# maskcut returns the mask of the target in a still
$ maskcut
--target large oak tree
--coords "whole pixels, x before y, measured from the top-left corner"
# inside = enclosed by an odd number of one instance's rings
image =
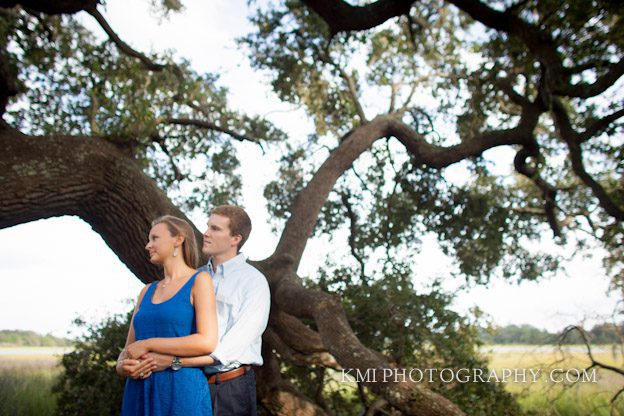
[[[264,146],[279,143],[285,148],[279,177],[266,188],[267,205],[281,238],[271,256],[255,263],[266,275],[272,290],[272,312],[264,344],[265,364],[258,375],[259,402],[272,414],[327,414],[332,408],[323,397],[324,369],[381,369],[428,363],[449,364],[439,340],[459,335],[456,316],[443,326],[446,302],[431,306],[432,298],[407,298],[395,288],[409,285],[413,275],[405,254],[418,249],[418,237],[432,232],[465,277],[485,284],[492,275],[532,280],[558,267],[557,257],[530,246],[548,232],[560,243],[599,244],[609,251],[604,261],[616,286],[623,282],[622,259],[624,205],[622,147],[624,22],[619,1],[560,1],[543,0],[483,2],[478,0],[420,1],[384,0],[357,5],[338,0],[286,1],[259,9],[251,20],[257,29],[239,42],[248,49],[253,66],[269,75],[273,89],[281,100],[302,106],[314,122],[315,132],[305,144],[292,139],[269,121],[232,110],[214,74],[200,74],[168,54],[149,56],[121,40],[106,20],[100,4],[94,0],[28,1],[0,0],[0,147],[0,228],[60,215],[75,215],[87,221],[138,278],[149,283],[159,272],[146,262],[142,246],[152,218],[167,213],[184,216],[183,211],[238,200],[242,178],[235,174],[238,163],[232,140]],[[414,415],[461,415],[463,401],[446,390],[413,382],[365,381],[359,387],[360,398],[370,415],[383,407]],[[307,281],[296,274],[307,241],[316,234],[330,234],[347,230],[351,262],[329,261],[318,279]],[[515,174],[498,176],[483,153],[496,148],[512,149]],[[77,13],[90,13],[110,38],[101,43],[72,17]],[[315,372],[316,395],[293,373],[297,368]],[[447,181],[447,166],[461,165],[466,180]],[[365,316],[388,316],[387,329],[371,328]],[[172,0],[155,2],[166,14],[182,7]],[[413,323],[430,319],[428,330],[418,334]],[[416,355],[409,352],[421,335],[427,338]],[[201,160],[209,169],[197,171],[188,160]],[[382,313],[365,305],[393,303]],[[386,337],[390,328],[404,328]],[[414,312],[425,305],[419,320]]]

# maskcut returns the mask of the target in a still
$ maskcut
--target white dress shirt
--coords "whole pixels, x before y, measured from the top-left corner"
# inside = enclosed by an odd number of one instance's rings
[[[242,365],[262,365],[263,361],[261,353],[261,337],[267,325],[270,308],[270,290],[266,279],[262,273],[246,262],[243,253],[219,265],[214,271],[210,260],[205,266],[200,267],[199,271],[206,271],[212,276],[215,292],[218,329],[218,343],[216,349],[211,355],[215,360],[216,364],[204,368],[205,372],[211,374],[218,372],[228,371]]]

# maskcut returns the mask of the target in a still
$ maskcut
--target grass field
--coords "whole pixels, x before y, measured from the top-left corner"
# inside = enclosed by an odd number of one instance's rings
[[[609,402],[620,388],[624,387],[624,377],[607,370],[583,371],[591,364],[584,348],[577,346],[569,346],[559,350],[549,346],[495,346],[484,349],[484,353],[489,359],[491,368],[496,369],[499,373],[504,369],[533,369],[534,373],[540,372],[535,383],[530,375],[525,382],[507,382],[505,386],[507,390],[516,394],[524,409],[534,411],[536,415],[553,416],[559,415],[572,416],[624,416],[624,397],[620,398],[613,407]],[[624,361],[621,350],[613,349],[609,346],[593,347],[594,360],[620,368],[624,368]]]
[[[0,352],[0,416],[29,416],[52,415],[55,409],[55,399],[50,390],[60,372],[59,361],[59,356],[54,354],[50,348],[34,348],[8,349],[2,348]]]
[[[495,346],[483,348],[483,353],[489,358],[491,367],[500,375],[504,369],[515,369],[521,374],[523,369],[532,369],[534,373],[539,371],[539,376],[534,383],[530,372],[523,383],[521,376],[516,383],[511,376],[505,384],[505,388],[516,395],[523,408],[538,416],[624,416],[624,393],[616,406],[610,406],[610,401],[613,396],[624,384],[624,378],[614,373],[600,370],[592,377],[591,373],[587,373],[585,379],[573,384],[566,380],[565,370],[578,369],[579,373],[574,370],[567,376],[574,380],[590,364],[584,350],[579,347],[571,347],[563,351],[557,351],[550,346]],[[55,408],[55,399],[50,389],[60,372],[58,351],[54,352],[49,349],[34,348],[14,350],[0,348],[0,416],[16,416],[53,415]],[[622,352],[608,347],[595,348],[594,359],[619,368],[624,368]],[[552,373],[553,369],[562,369],[565,371]]]

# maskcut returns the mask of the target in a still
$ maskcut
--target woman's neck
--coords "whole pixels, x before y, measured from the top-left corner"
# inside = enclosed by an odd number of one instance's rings
[[[175,280],[181,277],[185,277],[189,275],[193,270],[193,269],[187,266],[181,257],[175,257],[167,260],[163,265],[164,273],[164,277],[171,280]]]

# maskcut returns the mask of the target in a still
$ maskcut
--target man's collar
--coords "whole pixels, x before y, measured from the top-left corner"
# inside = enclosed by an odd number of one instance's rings
[[[212,276],[219,270],[221,270],[224,276],[230,272],[233,268],[242,263],[246,263],[246,259],[243,253],[239,253],[234,257],[227,261],[217,266],[217,270],[214,269],[212,263],[212,258],[210,258],[207,264],[208,270]]]

